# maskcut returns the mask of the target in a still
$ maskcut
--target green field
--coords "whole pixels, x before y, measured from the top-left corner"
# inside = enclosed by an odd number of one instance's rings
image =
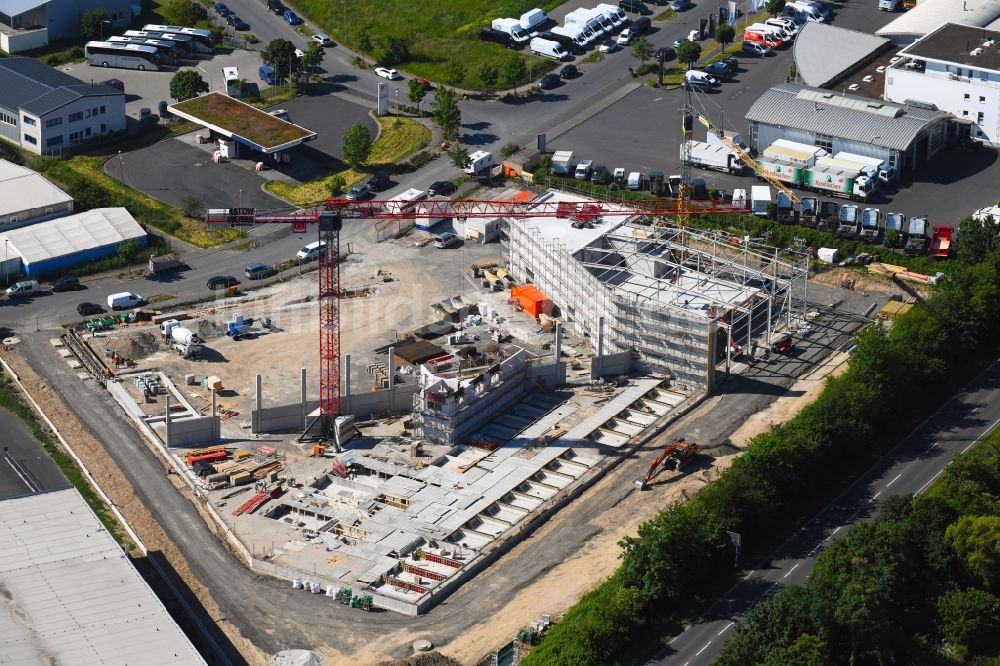
[[[488,27],[493,19],[503,17],[517,18],[536,6],[548,11],[562,3],[551,0],[500,0],[496,2],[481,0],[425,0],[419,3],[408,0],[365,0],[353,3],[333,2],[326,0],[299,0],[300,12],[315,22],[338,41],[358,52],[357,35],[359,29],[367,29],[374,47],[368,56],[377,60],[381,57],[385,39],[392,36],[410,40],[410,60],[398,68],[437,82],[444,80],[449,63],[454,61],[466,69],[466,78],[458,87],[469,89],[483,88],[475,76],[483,62],[488,62],[498,69],[511,52],[498,44],[481,42],[478,36],[481,28]],[[525,49],[524,55],[533,79],[556,66],[554,60],[532,56]],[[497,88],[508,88],[502,78]]]

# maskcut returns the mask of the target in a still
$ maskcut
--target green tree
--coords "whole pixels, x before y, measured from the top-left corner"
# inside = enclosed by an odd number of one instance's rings
[[[477,72],[476,76],[485,89],[487,93],[495,86],[499,78],[499,74],[498,69],[488,62],[484,62]]]
[[[355,31],[354,36],[355,48],[363,54],[368,55],[374,50],[374,45],[372,41],[370,33],[368,29],[364,27],[360,27]]]
[[[432,115],[447,140],[454,140],[457,136],[461,123],[461,114],[454,91],[441,85],[435,93],[434,98],[435,107]]]
[[[261,56],[264,63],[274,68],[277,80],[281,81],[290,75],[294,69],[295,55],[295,46],[288,40],[279,38],[271,41],[262,52]]]
[[[966,573],[978,584],[985,586],[990,591],[1000,590],[1000,516],[962,516],[945,531],[945,539],[957,556]]]
[[[459,86],[465,79],[467,71],[463,66],[454,61],[450,61],[445,73],[444,82],[450,86]]]
[[[965,590],[951,590],[937,600],[937,607],[940,629],[946,640],[953,646],[972,655],[995,654],[1000,650],[1000,598],[982,590],[971,589]]]
[[[684,41],[676,48],[676,55],[679,62],[688,66],[689,70],[692,65],[698,61],[701,56],[701,45],[693,41]]]
[[[303,66],[309,69],[310,71],[320,65],[325,55],[325,49],[317,43],[310,41],[305,50],[303,55],[300,60]]]
[[[722,45],[724,49],[727,45],[732,43],[735,37],[735,29],[731,26],[727,24],[722,24],[717,27],[715,37],[718,42]]]
[[[109,15],[105,8],[99,8],[97,9],[83,12],[80,21],[80,32],[82,37],[92,40],[97,40],[105,35],[105,28],[111,29],[109,25],[104,22],[109,22]]]
[[[327,185],[331,197],[338,198],[343,194],[346,187],[346,178],[342,175],[337,174],[329,181]]]
[[[194,0],[167,0],[160,8],[160,13],[167,24],[175,25],[190,26],[207,17],[207,13],[202,5]]]
[[[772,17],[776,16],[783,11],[786,3],[785,0],[767,0],[765,5],[765,9]]]
[[[895,229],[888,229],[885,233],[885,243],[887,247],[896,247],[899,243],[901,239],[901,235],[899,231]]]
[[[371,151],[372,141],[368,128],[361,124],[354,124],[345,133],[343,137],[342,157],[351,167],[356,168],[362,164],[368,157]]]
[[[959,224],[958,235],[962,242],[956,244],[956,255],[958,259],[968,264],[973,264],[981,262],[991,253],[1000,252],[1000,237],[997,232],[999,220],[989,219],[985,221],[977,221],[967,217]]]
[[[512,53],[506,59],[503,64],[503,76],[506,83],[511,86],[517,86],[526,80],[528,73],[527,63],[522,55]]]
[[[194,70],[182,70],[172,75],[169,85],[170,94],[172,98],[178,101],[182,101],[196,97],[199,93],[208,91],[209,87],[198,72]]]
[[[88,181],[80,180],[71,185],[68,192],[74,200],[75,207],[83,211],[112,206],[114,201],[113,197],[107,190],[100,186]]]
[[[130,239],[118,244],[116,251],[117,257],[121,263],[126,264],[132,261],[140,251],[141,247],[136,239]]]
[[[422,83],[416,79],[410,79],[408,83],[408,99],[410,103],[417,107],[419,113],[422,116],[421,104],[426,94],[426,89],[423,83]]]
[[[187,195],[181,198],[181,209],[187,216],[195,219],[199,219],[203,216],[205,207],[203,201],[198,197],[191,195]]]
[[[631,54],[643,64],[652,57],[654,50],[653,46],[646,37],[641,35],[633,41],[631,48]]]
[[[411,56],[410,50],[411,46],[409,39],[399,36],[389,36],[384,39],[382,54],[380,60],[381,64],[389,66],[402,64],[408,62]]]
[[[457,143],[449,149],[446,154],[454,167],[459,170],[463,170],[469,166],[471,162],[470,153],[461,145]]]

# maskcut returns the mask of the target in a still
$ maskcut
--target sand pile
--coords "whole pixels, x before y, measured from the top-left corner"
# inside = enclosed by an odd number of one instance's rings
[[[204,319],[199,321],[195,329],[198,336],[203,340],[208,340],[224,336],[227,330],[226,324],[213,321],[209,319]]]
[[[161,350],[161,345],[157,334],[149,332],[142,332],[128,335],[120,335],[103,339],[105,348],[125,358],[134,360],[143,358]]]

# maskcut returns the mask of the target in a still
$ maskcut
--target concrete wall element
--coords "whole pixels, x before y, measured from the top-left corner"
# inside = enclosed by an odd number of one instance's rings
[[[396,386],[391,392],[387,390],[351,395],[342,400],[342,413],[352,415],[359,419],[366,419],[375,414],[409,411],[412,405],[412,396],[418,391],[416,385]],[[306,401],[306,410],[299,402],[253,410],[251,414],[251,433],[273,433],[300,430],[305,427],[303,413],[307,415],[315,411],[320,406],[317,400]]]
[[[412,396],[418,391],[418,385],[412,384],[399,386],[397,383],[391,391],[385,390],[351,395],[349,401],[350,411],[346,412],[360,419],[365,419],[374,414],[390,412],[408,412],[412,407]]]
[[[531,383],[536,385],[540,382],[546,387],[550,388],[566,384],[566,375],[567,367],[566,363],[553,363],[528,367],[528,378]]]
[[[253,410],[251,414],[251,433],[275,433],[287,431],[301,431],[305,426],[302,405],[299,402]],[[306,414],[310,413],[318,408],[319,400],[313,400],[306,403]]]
[[[178,447],[208,443],[218,441],[221,424],[219,417],[210,415],[202,417],[183,419],[171,418],[169,426],[166,444],[169,447]]]
[[[627,374],[631,370],[632,354],[629,350],[615,354],[607,354],[600,358],[596,357],[592,359],[591,368],[591,378],[594,379],[604,376],[615,376]]]

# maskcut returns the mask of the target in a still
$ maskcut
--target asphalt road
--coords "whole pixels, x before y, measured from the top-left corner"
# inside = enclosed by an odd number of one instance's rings
[[[65,489],[71,485],[19,417],[6,409],[0,408],[0,441],[3,445],[0,449],[0,499],[38,492]]]
[[[773,553],[765,565],[754,569],[671,642],[663,655],[651,664],[693,665],[710,663],[718,654],[735,626],[754,605],[783,585],[805,583],[819,554],[827,544],[846,533],[851,525],[874,516],[888,496],[923,492],[954,456],[967,450],[1000,423],[1000,363],[995,363],[948,402]]]

